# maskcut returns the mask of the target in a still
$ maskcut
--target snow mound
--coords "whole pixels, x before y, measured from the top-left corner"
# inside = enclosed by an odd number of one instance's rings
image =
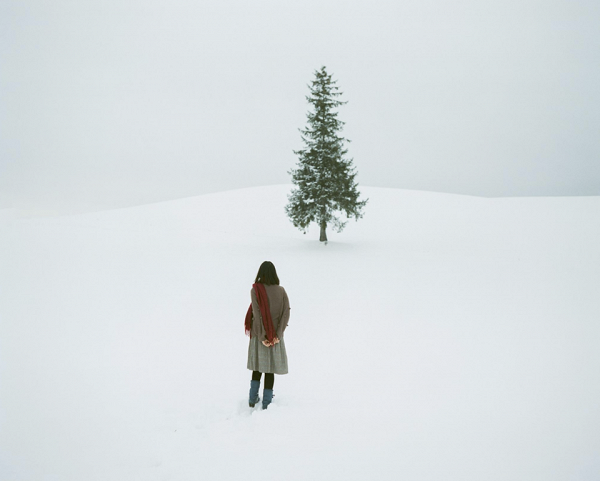
[[[290,480],[536,480],[600,480],[600,377],[600,222],[600,197],[495,199],[380,188],[360,189],[369,200],[363,220],[349,223],[343,234],[329,233],[329,244],[319,244],[317,228],[305,235],[293,228],[283,211],[290,185],[238,190],[113,211],[41,219],[4,218],[0,228],[0,479],[113,480],[261,480],[267,477]],[[291,374],[276,377],[274,402],[267,412],[247,405],[250,375],[246,368],[247,339],[243,333],[243,318],[249,302],[249,289],[261,261],[272,260],[290,297],[292,313],[286,340]]]

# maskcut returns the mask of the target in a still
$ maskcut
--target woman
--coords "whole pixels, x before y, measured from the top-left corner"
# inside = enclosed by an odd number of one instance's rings
[[[251,291],[251,303],[246,316],[245,324],[246,334],[250,336],[247,368],[253,372],[249,397],[249,406],[253,408],[260,399],[258,395],[262,373],[265,373],[262,408],[266,409],[271,402],[273,396],[274,374],[288,374],[287,356],[283,336],[289,320],[290,312],[289,302],[285,289],[279,285],[279,280],[274,266],[270,261],[266,261],[261,264]]]

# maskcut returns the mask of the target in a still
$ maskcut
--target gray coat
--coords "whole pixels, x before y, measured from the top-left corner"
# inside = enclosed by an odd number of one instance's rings
[[[247,369],[265,373],[288,374],[288,364],[284,338],[284,332],[288,324],[290,313],[289,300],[284,288],[276,285],[270,286],[265,285],[274,329],[280,342],[270,347],[266,347],[261,342],[267,338],[256,296],[253,287],[251,293],[253,316],[251,331],[251,337],[249,345]]]

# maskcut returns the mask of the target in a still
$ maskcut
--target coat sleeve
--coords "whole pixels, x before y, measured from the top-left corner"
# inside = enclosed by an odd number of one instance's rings
[[[254,287],[251,290],[251,296],[253,316],[252,327],[251,331],[253,336],[257,337],[258,340],[262,342],[262,341],[266,340],[266,332],[264,328],[263,322]]]
[[[277,336],[280,340],[283,336],[283,334],[289,322],[290,311],[289,299],[286,292],[282,287],[283,291],[283,299],[282,314],[277,331]]]

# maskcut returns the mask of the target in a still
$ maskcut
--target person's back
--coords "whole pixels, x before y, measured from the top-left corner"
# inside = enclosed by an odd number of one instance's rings
[[[290,310],[288,297],[284,288],[279,285],[264,285],[268,299],[269,309],[271,316],[273,327],[276,333],[276,337],[281,340],[288,323]],[[251,288],[251,296],[254,320],[258,318],[259,322],[253,322],[252,327],[252,333],[258,337],[261,342],[266,339],[266,334],[262,317],[258,304],[255,289]]]

